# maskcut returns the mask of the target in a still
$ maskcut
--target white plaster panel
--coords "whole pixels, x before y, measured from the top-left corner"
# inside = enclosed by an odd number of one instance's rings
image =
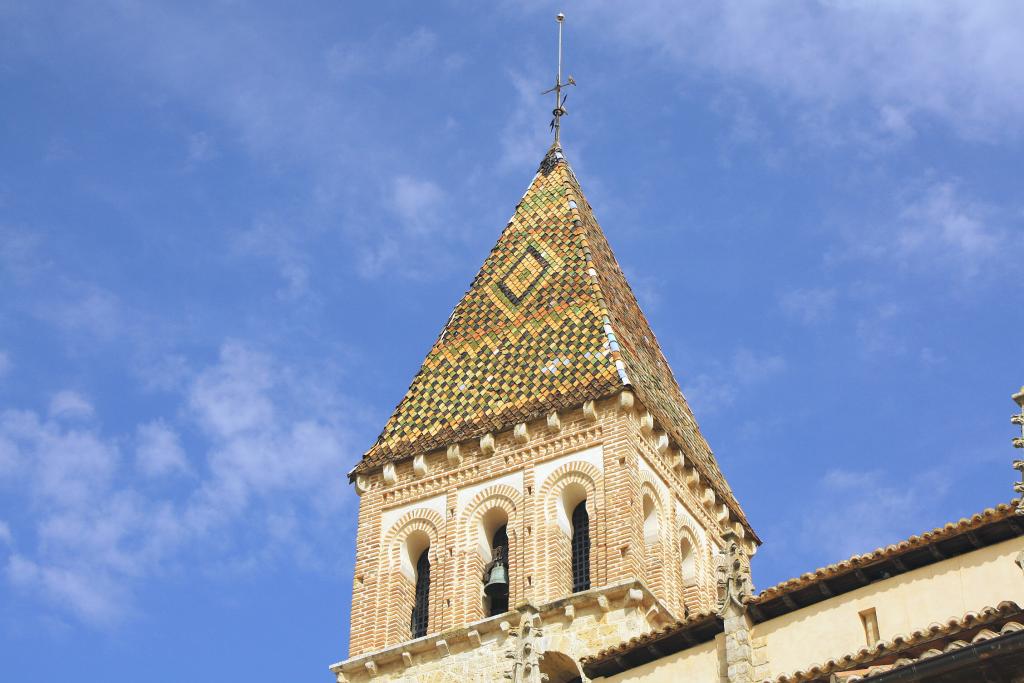
[[[381,518],[381,535],[384,536],[397,521],[407,513],[413,510],[421,509],[426,510],[431,510],[437,513],[443,521],[447,517],[445,507],[447,497],[443,494],[434,497],[417,501],[398,507],[382,511]]]
[[[506,485],[513,488],[522,494],[523,490],[523,472],[520,470],[515,472],[470,486],[459,489],[457,493],[457,508],[461,513],[477,494],[486,489],[497,486]]]
[[[552,472],[566,463],[579,461],[590,463],[603,473],[603,448],[600,444],[577,452],[564,455],[536,465],[534,469],[536,486],[539,490]]]

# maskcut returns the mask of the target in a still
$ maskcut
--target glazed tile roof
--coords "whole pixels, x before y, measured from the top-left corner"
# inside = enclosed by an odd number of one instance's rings
[[[893,638],[828,661],[770,679],[765,679],[762,683],[813,683],[829,680],[834,675],[845,683],[870,679],[930,658],[1024,630],[1024,613],[1018,605],[1010,601],[1005,601],[994,607],[986,607],[977,612],[969,612],[958,618],[951,618],[941,623],[934,623],[908,634],[897,635]]]
[[[560,147],[553,146],[487,259],[453,313],[379,437],[350,475],[371,471],[383,465],[474,438],[613,394],[628,385],[749,531],[749,526],[697,425],[693,415]]]

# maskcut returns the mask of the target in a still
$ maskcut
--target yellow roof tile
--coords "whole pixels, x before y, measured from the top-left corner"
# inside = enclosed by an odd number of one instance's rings
[[[487,259],[452,314],[404,396],[378,438],[353,471],[352,476],[423,453],[565,409],[630,387],[746,527],[750,528],[695,421],[691,411],[560,147],[552,147]]]

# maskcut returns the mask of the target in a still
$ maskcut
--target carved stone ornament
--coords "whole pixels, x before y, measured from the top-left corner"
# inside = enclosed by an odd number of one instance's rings
[[[718,610],[719,615],[724,617],[726,613],[733,610],[741,612],[745,609],[744,600],[752,595],[752,583],[748,561],[737,536],[731,532],[726,532],[725,537],[727,549],[719,555],[717,564]]]
[[[1024,449],[1024,386],[1011,397],[1020,408],[1020,412],[1011,417],[1011,423],[1021,428],[1021,436],[1013,438],[1013,447]],[[1024,515],[1024,460],[1018,460],[1013,463],[1014,468],[1022,473],[1022,482],[1018,482],[1014,484],[1014,491],[1020,496],[1016,512],[1019,515]]]

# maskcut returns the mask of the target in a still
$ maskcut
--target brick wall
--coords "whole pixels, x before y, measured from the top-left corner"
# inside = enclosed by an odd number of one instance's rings
[[[360,496],[350,641],[350,657],[378,650],[409,640],[409,619],[413,603],[414,575],[402,567],[402,554],[411,534],[429,538],[431,566],[429,633],[438,633],[486,618],[481,570],[489,559],[489,544],[482,530],[486,524],[507,519],[511,563],[510,606],[547,603],[570,595],[572,585],[570,527],[566,518],[574,502],[585,496],[590,522],[592,588],[640,579],[675,617],[682,617],[684,604],[692,610],[707,607],[715,594],[710,556],[718,548],[720,524],[733,522],[684,460],[629,393],[559,414],[557,420],[540,419],[519,429],[495,434],[493,453],[475,441],[458,444],[458,454],[441,451],[425,454],[426,471],[415,472],[410,461],[395,464],[393,472],[379,472],[356,479]],[[683,582],[680,543],[684,533],[692,544],[698,566],[693,583]],[[656,498],[659,534],[651,544],[645,539],[643,495]]]

